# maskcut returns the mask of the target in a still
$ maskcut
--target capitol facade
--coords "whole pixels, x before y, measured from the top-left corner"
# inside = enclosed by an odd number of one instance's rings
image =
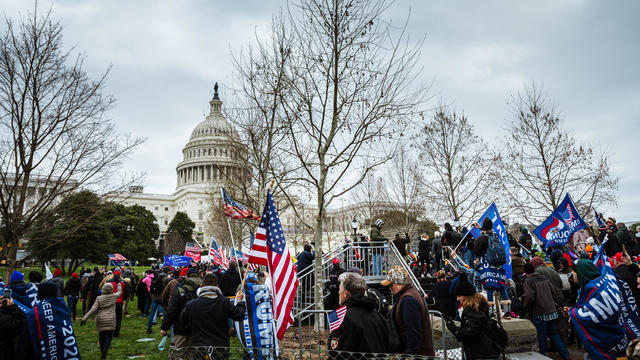
[[[195,231],[199,238],[205,240],[203,246],[208,245],[212,232],[210,228],[211,210],[211,205],[220,203],[221,196],[219,187],[232,183],[239,183],[249,181],[249,171],[246,162],[242,160],[247,155],[240,153],[245,147],[237,146],[239,138],[237,131],[225,118],[222,114],[222,103],[218,94],[218,86],[216,82],[214,95],[210,102],[210,111],[206,118],[194,128],[188,141],[182,151],[183,157],[176,167],[176,191],[172,194],[161,194],[145,193],[142,186],[134,186],[120,196],[120,200],[126,205],[140,205],[152,212],[156,219],[163,237],[166,232],[170,222],[178,211],[186,213],[195,224]]]

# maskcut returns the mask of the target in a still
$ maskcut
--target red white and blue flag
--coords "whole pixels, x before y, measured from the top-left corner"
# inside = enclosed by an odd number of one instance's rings
[[[640,321],[638,317],[638,308],[630,288],[627,283],[615,274],[601,246],[593,261],[596,266],[601,272],[601,276],[588,282],[580,292],[575,306],[569,310],[569,315],[577,334],[585,348],[592,358],[598,360],[604,359],[613,360],[624,356],[630,341],[640,336]],[[606,237],[603,245],[607,241]]]
[[[549,248],[555,246],[562,246],[566,244],[574,233],[582,229],[586,228],[586,224],[578,212],[568,192],[564,199],[543,223],[534,230],[534,234],[545,244],[545,248]]]
[[[602,231],[604,230],[604,231],[608,230],[608,226],[607,226],[603,216],[600,212],[599,214],[594,208],[594,214],[598,225],[598,229]]]
[[[260,216],[254,212],[245,205],[233,200],[223,187],[221,187],[221,191],[224,204],[224,209],[225,215],[234,219],[247,219],[260,220]]]
[[[330,332],[332,332],[338,329],[341,325],[343,321],[347,311],[347,307],[344,305],[332,311],[327,314],[329,327],[330,328]]]
[[[286,330],[293,322],[291,311],[294,299],[299,282],[296,275],[295,268],[291,259],[278,213],[270,191],[267,191],[267,198],[259,226],[256,232],[255,239],[249,255],[249,263],[267,266],[270,274],[273,296],[273,303],[278,339],[282,339]]]
[[[228,261],[222,249],[218,244],[215,239],[213,235],[211,237],[211,242],[209,252],[209,260],[217,264],[224,269],[228,269]]]

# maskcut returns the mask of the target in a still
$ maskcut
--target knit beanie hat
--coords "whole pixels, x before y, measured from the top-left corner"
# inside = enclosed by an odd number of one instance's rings
[[[194,268],[189,268],[187,272],[187,277],[190,277],[194,275],[198,275],[198,270]]]
[[[55,268],[57,269],[54,269],[53,276],[60,276],[61,274],[61,270],[59,268]]]
[[[379,227],[383,225],[384,223],[385,222],[381,219],[377,219],[375,223],[376,226]]]
[[[468,280],[467,275],[463,273],[459,277],[458,281],[454,289],[454,295],[457,296],[471,296],[475,294],[476,292],[475,288]]]
[[[492,231],[493,229],[493,223],[491,219],[487,217],[488,218],[485,218],[482,224],[482,230],[485,231]]]
[[[539,266],[544,264],[544,260],[537,256],[536,256],[531,259],[531,263],[536,269]]]
[[[580,259],[576,267],[576,272],[578,276],[578,280],[580,289],[584,288],[584,287],[588,282],[601,276],[600,272],[593,263],[593,262],[587,259]]]
[[[521,227],[521,229],[520,229],[522,234],[527,234],[528,232],[528,228],[526,227]]]
[[[180,271],[180,277],[186,277],[189,270],[189,268],[185,267]]]
[[[17,271],[13,271],[10,278],[10,283],[12,283],[16,281],[24,281],[24,276],[21,272]]]
[[[75,272],[74,271],[71,275],[71,277],[75,279],[76,278],[78,278],[78,274]]]

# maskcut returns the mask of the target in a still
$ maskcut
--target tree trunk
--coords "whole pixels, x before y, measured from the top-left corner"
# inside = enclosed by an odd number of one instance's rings
[[[314,238],[316,254],[314,261],[315,265],[314,274],[315,282],[314,291],[315,305],[315,310],[320,310],[324,309],[322,294],[322,248],[323,244],[322,241],[324,210],[324,188],[326,176],[326,171],[322,167],[319,184],[317,191],[317,211]],[[316,329],[319,331],[324,328],[324,317],[320,313],[316,313],[315,319]]]

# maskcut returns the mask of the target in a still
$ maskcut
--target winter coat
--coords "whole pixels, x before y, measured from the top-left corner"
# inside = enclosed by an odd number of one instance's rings
[[[400,340],[402,348],[401,353],[434,356],[433,340],[432,339],[430,319],[427,306],[423,298],[413,286],[409,285],[405,285],[394,297],[397,301],[394,305],[391,312]]]
[[[381,230],[381,229],[374,224],[372,224],[370,230],[369,234],[370,242],[382,242],[386,241],[386,238],[382,235]]]
[[[61,277],[57,276],[55,276],[50,279],[46,281],[46,283],[50,283],[55,285],[57,290],[57,297],[63,297],[64,295],[64,281]]]
[[[229,347],[229,329],[227,318],[237,321],[244,319],[245,309],[245,302],[242,301],[235,305],[227,298],[223,296],[221,291],[218,287],[212,286],[200,287],[200,292],[199,297],[188,302],[185,307],[180,316],[180,320],[191,336],[192,346],[206,346]]]
[[[407,256],[407,252],[406,245],[411,241],[407,238],[399,237],[397,237],[392,241],[394,245],[398,250],[398,251],[402,257],[406,257]]]
[[[483,302],[479,306],[477,311],[470,307],[464,309],[463,311],[459,328],[451,329],[457,340],[462,343],[462,347],[467,360],[482,359],[498,359],[499,353],[493,344],[493,340],[489,337],[488,331],[489,319],[488,310],[488,305]]]
[[[556,291],[555,294],[555,302],[560,305],[564,303],[564,297],[562,293],[563,284],[561,279],[557,271],[550,267],[545,265],[540,265],[535,269],[535,273],[543,275],[550,280]]]
[[[298,255],[297,260],[297,273],[300,274],[306,273],[306,269],[310,268],[312,264],[315,257],[315,254],[309,251],[304,251]]]
[[[418,247],[418,256],[419,258],[428,259],[430,255],[431,249],[431,245],[430,240],[421,239],[419,242]]]
[[[533,316],[547,315],[556,312],[556,305],[562,305],[557,303],[553,300],[557,298],[557,290],[548,278],[536,272],[527,275],[527,279],[524,283],[524,301],[523,306],[525,311],[530,311]]]
[[[487,234],[483,233],[476,239],[474,246],[474,253],[475,257],[479,258],[485,255],[487,251],[488,247],[488,240],[489,238]]]
[[[330,334],[328,342],[329,350],[345,351],[367,353],[385,353],[389,351],[389,331],[384,317],[375,310],[376,306],[376,301],[372,297],[364,296],[354,296],[346,300],[344,304],[347,308],[343,321],[339,328],[335,330]],[[340,355],[330,353],[330,357],[340,358]]]
[[[441,257],[442,253],[442,238],[438,237],[434,239],[432,245],[432,252],[433,252],[436,259]]]
[[[241,282],[241,278],[237,269],[230,268],[222,274],[221,278],[219,282],[219,286],[224,296],[230,297],[235,295]]]
[[[512,267],[512,277],[515,278],[520,275],[524,273],[524,270],[525,260],[521,254],[517,253],[511,255]]]
[[[20,310],[18,306],[14,304],[15,305],[4,306],[0,308],[0,360],[12,360],[16,358],[15,338],[21,333],[25,319],[25,314]]]
[[[434,309],[440,312],[449,317],[454,317],[456,309],[456,300],[455,296],[450,293],[451,281],[439,281],[434,284],[430,293],[429,297],[434,299],[435,302]]]
[[[528,250],[531,250],[532,244],[532,238],[530,234],[528,233],[523,233],[525,234],[521,234],[519,238],[519,243]]]
[[[72,278],[68,280],[67,281],[67,282],[64,289],[64,294],[68,296],[79,296],[79,293],[81,289],[81,279],[77,278]]]
[[[180,281],[184,282],[184,278],[180,278],[178,279],[172,279],[163,290],[162,294],[162,298],[161,302],[163,309],[167,309],[169,305],[170,300],[173,290],[178,283]]]
[[[637,277],[640,276],[638,265],[634,264],[629,265],[621,264],[614,268],[614,273],[622,279],[628,284],[637,304],[639,303],[640,299],[640,289],[638,289]]]
[[[622,244],[618,239],[618,237],[614,234],[609,234],[608,239],[604,245],[602,245],[606,254],[609,258],[613,257],[615,254],[622,251]]]
[[[196,275],[185,279],[174,280],[175,284],[172,289],[172,292],[166,308],[166,313],[162,320],[161,329],[167,331],[173,326],[174,334],[181,335],[187,335],[188,331],[181,322],[180,314],[188,301],[196,298],[196,292],[203,281]]]
[[[123,304],[125,296],[126,297],[128,297],[129,293],[128,287],[126,283],[118,276],[114,276],[111,280],[113,280],[109,282],[113,285],[112,286],[114,290],[117,286],[117,284],[122,284],[122,291],[121,295],[117,298],[116,303],[119,304]],[[112,292],[116,292],[114,291],[112,290]]]
[[[97,297],[91,309],[83,316],[82,320],[86,321],[92,314],[97,313],[96,320],[96,328],[98,332],[104,331],[115,330],[116,328],[116,308],[115,310],[116,301],[123,293],[123,288],[124,284],[120,283],[118,287],[117,292],[113,293],[113,287],[112,283],[105,283],[102,288],[102,295]]]

